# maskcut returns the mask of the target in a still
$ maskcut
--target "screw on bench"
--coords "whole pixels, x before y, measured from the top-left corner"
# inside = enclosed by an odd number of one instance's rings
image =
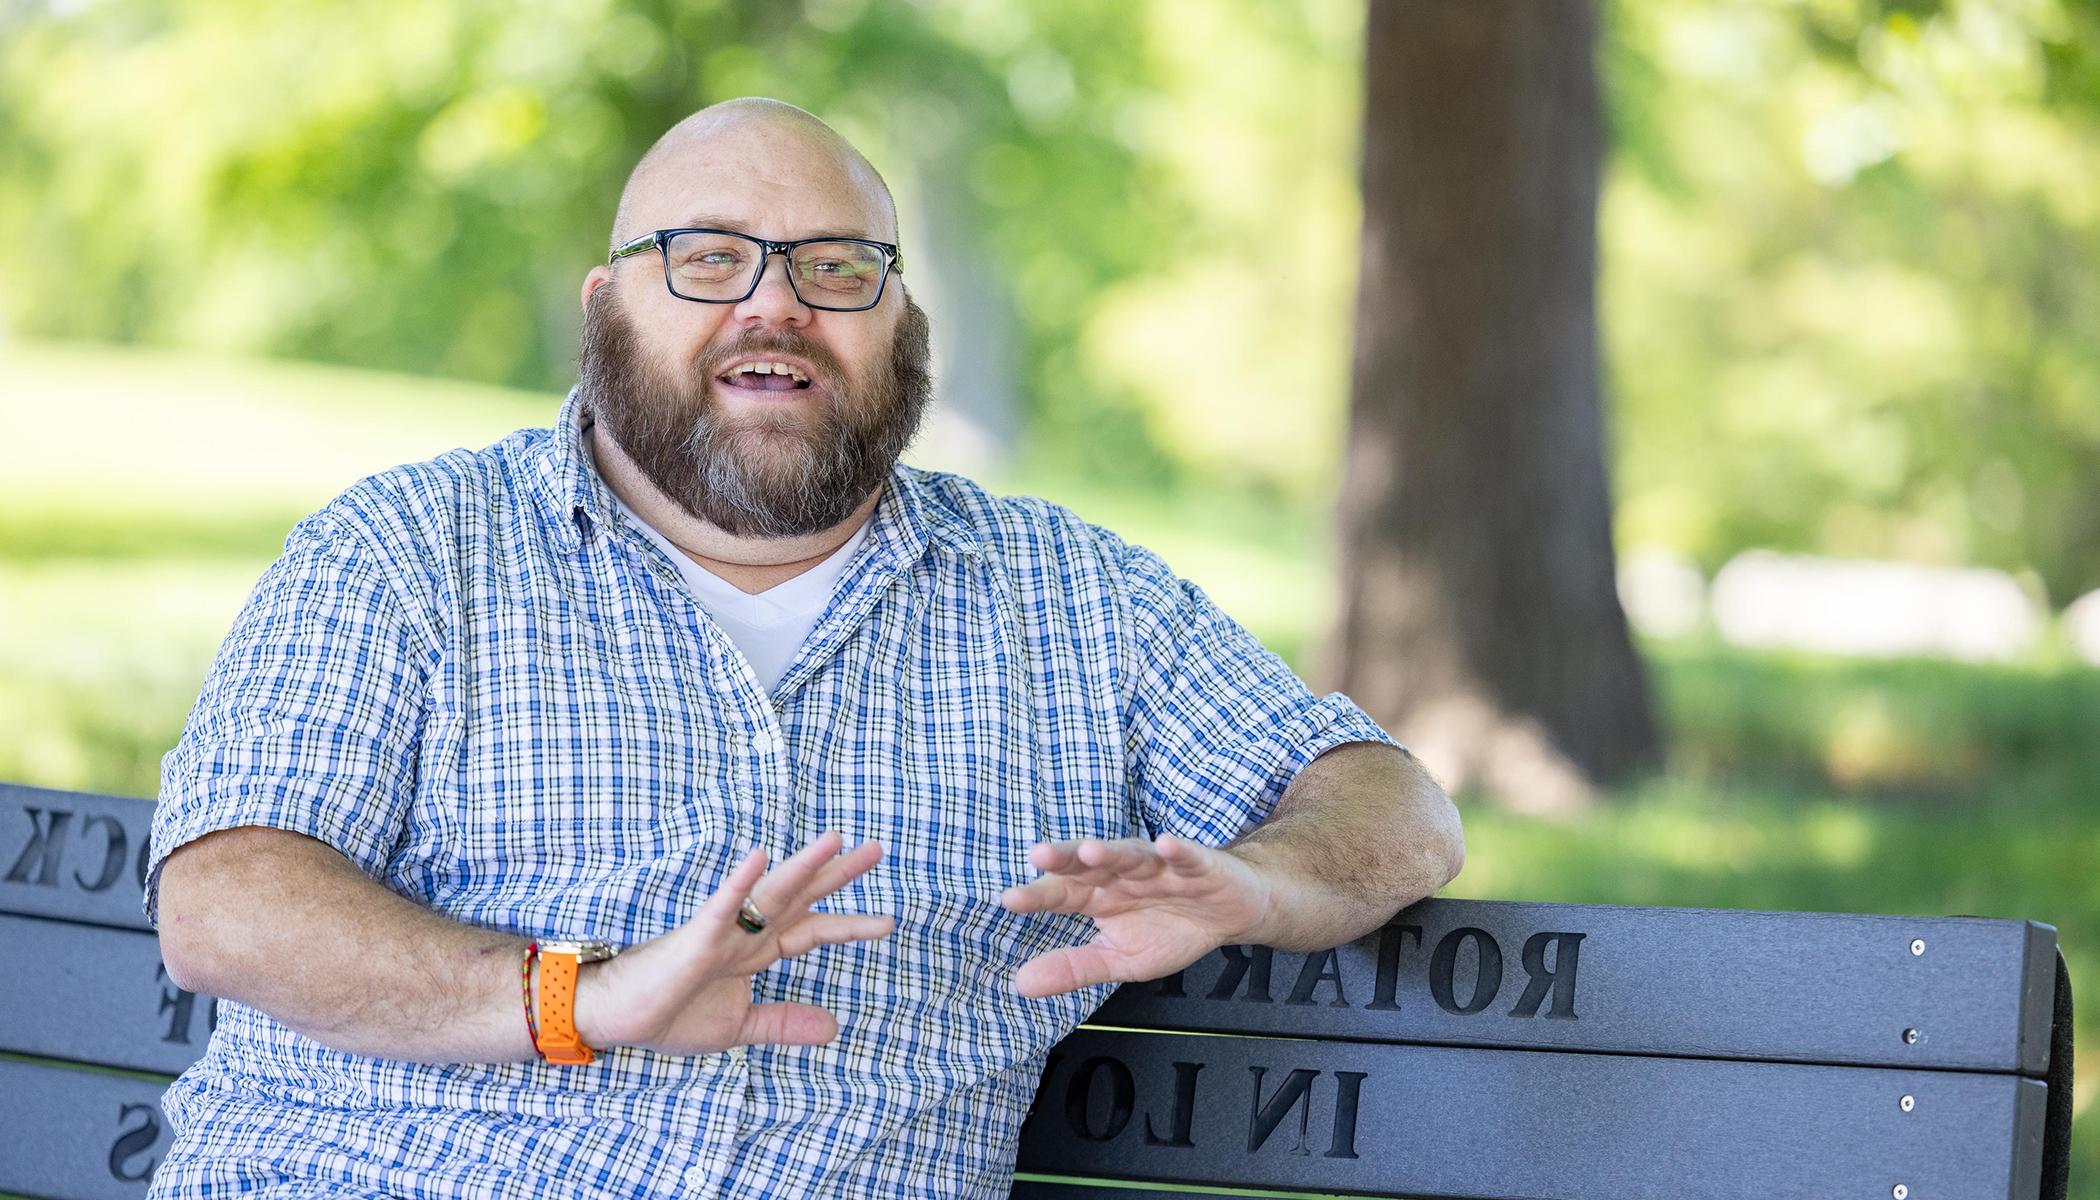
[[[1920,1039],[1921,1035],[1919,1030],[1915,1028],[1908,1028],[1903,1031],[1903,1039],[1906,1044],[1916,1044]]]
[[[1911,953],[1915,956],[1922,956],[1925,949],[1925,942],[1921,939],[1913,939],[1910,945]]]
[[[1910,1191],[1905,1184],[1898,1183],[1892,1188],[1892,1193],[1894,1200],[1906,1200]]]
[[[1915,1098],[1911,1095],[1907,1094],[1902,1096],[1899,1103],[1902,1111],[1906,1113],[1913,1111],[1915,1104]]]

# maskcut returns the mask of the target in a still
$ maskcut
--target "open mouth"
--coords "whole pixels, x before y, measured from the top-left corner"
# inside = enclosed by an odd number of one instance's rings
[[[717,377],[718,381],[730,388],[751,391],[784,392],[807,390],[812,386],[810,379],[801,369],[791,364],[775,360],[752,360],[739,363]]]

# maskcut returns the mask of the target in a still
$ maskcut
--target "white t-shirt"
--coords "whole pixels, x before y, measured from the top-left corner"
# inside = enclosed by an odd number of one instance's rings
[[[693,560],[615,495],[614,500],[622,512],[663,549],[678,568],[690,593],[743,653],[768,693],[773,691],[823,613],[842,574],[873,523],[866,519],[836,551],[803,573],[756,594],[748,594]]]

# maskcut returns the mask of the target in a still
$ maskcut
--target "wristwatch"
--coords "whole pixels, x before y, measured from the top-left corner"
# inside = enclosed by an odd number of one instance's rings
[[[583,1065],[594,1061],[595,1053],[579,1036],[575,1022],[575,996],[580,964],[609,960],[619,951],[605,940],[537,942],[538,978],[536,996],[538,1019],[535,1047],[547,1062],[565,1065]]]

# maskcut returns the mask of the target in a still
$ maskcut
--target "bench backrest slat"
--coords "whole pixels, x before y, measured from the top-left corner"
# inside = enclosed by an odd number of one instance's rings
[[[151,931],[141,907],[149,845],[152,801],[57,791],[0,783],[0,912],[45,915]]]
[[[0,992],[0,1050],[143,1071],[179,1074],[203,1052],[214,1022],[216,1000],[184,991],[167,978],[156,938],[149,933],[35,917],[0,915],[0,942],[14,959],[38,964],[37,969],[17,972]]]
[[[1091,1018],[1097,1024],[1501,1047],[1659,1053],[1785,1061],[2047,1073],[2056,950],[2055,929],[2035,922],[1955,917],[1935,918],[1431,900],[1412,906],[1381,931],[1334,951],[1308,955],[1241,947],[1211,955],[1175,978],[1123,988]]]
[[[48,1065],[0,1059],[0,1130],[5,1130],[6,1150],[0,1154],[0,1191],[83,1200],[137,1200],[170,1140],[159,1104],[165,1083]]]

